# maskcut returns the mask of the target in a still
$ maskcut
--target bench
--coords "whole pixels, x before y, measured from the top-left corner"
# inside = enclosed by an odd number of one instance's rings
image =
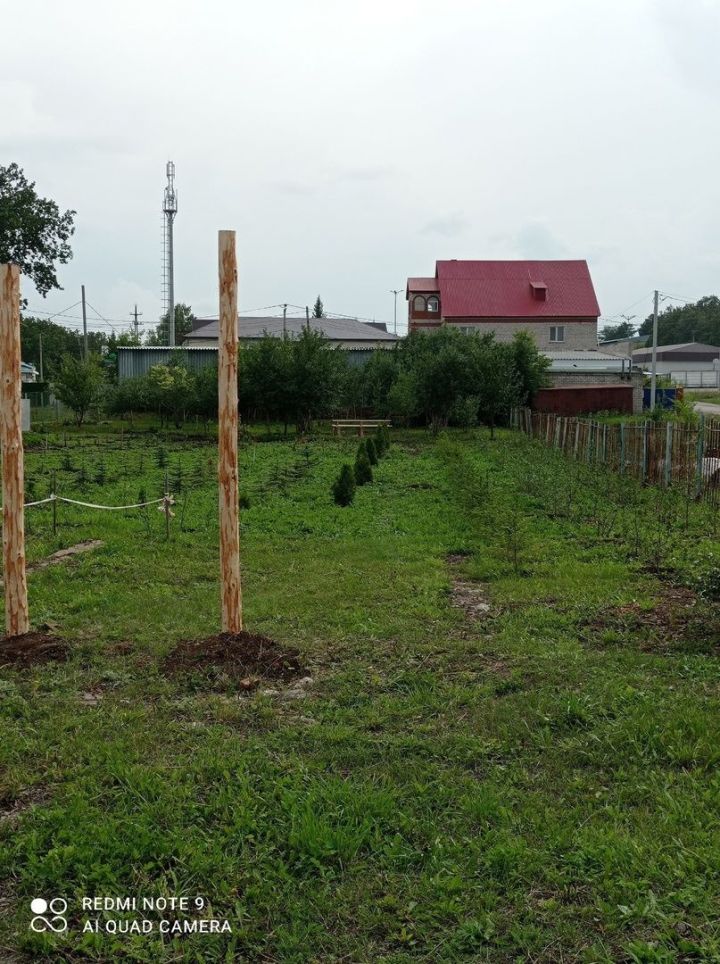
[[[332,421],[332,430],[334,435],[341,435],[344,429],[348,429],[355,430],[360,437],[364,436],[366,429],[376,429],[381,426],[391,427],[391,420],[387,419],[336,419]]]

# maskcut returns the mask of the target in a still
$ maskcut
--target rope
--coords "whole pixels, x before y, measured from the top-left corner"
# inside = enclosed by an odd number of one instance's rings
[[[56,501],[96,509],[114,511],[119,511],[150,506],[150,505],[161,504],[161,511],[169,510],[175,501],[171,495],[163,496],[163,497],[145,502],[122,506],[112,506],[89,503],[70,499],[52,494],[48,498],[41,500],[25,504],[24,508],[34,507]]]

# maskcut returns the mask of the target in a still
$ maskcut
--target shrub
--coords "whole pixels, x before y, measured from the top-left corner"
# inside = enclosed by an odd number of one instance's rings
[[[380,459],[384,454],[386,450],[386,440],[383,432],[384,426],[378,426],[375,435],[374,443],[377,455]]]
[[[365,448],[368,460],[372,466],[377,465],[378,463],[378,453],[373,439],[369,437],[365,442]]]
[[[390,446],[390,432],[388,426],[382,425],[378,427],[376,434],[375,445],[379,456],[382,457],[388,450]]]
[[[355,474],[350,464],[346,463],[343,466],[338,477],[335,481],[332,487],[332,492],[335,503],[341,506],[347,506],[351,504],[354,498],[356,487]]]
[[[359,451],[355,462],[354,472],[356,484],[360,486],[368,483],[372,483],[373,477],[372,468],[365,450]]]

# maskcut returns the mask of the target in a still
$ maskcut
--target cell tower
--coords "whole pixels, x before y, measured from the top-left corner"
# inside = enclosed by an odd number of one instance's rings
[[[163,306],[163,319],[168,318],[168,346],[175,346],[174,254],[173,243],[173,230],[174,220],[178,210],[177,195],[174,184],[175,170],[174,162],[168,161],[166,166],[167,182],[164,193],[163,207],[164,219],[163,270],[162,296]]]

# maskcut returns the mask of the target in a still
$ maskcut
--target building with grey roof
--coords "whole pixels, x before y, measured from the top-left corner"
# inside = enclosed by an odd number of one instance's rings
[[[325,336],[333,347],[349,350],[371,350],[392,348],[399,340],[397,336],[389,332],[383,323],[367,323],[351,318],[328,317],[320,318],[311,317],[308,322],[304,317],[287,317],[265,316],[247,317],[241,316],[238,320],[238,335],[241,343],[260,339],[267,335],[274,337],[297,337],[308,325]],[[192,331],[183,339],[183,348],[205,347],[218,348],[218,318],[208,319],[195,319]]]

